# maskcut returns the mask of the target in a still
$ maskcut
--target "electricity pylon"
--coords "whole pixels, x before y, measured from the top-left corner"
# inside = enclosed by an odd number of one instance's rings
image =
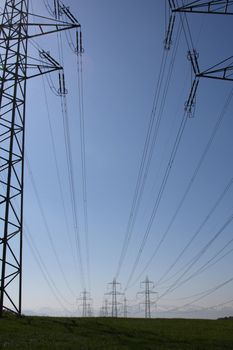
[[[109,309],[108,305],[108,301],[109,300],[105,299],[104,304],[103,308],[104,306],[104,316],[107,317],[109,316],[109,312],[108,309]]]
[[[112,290],[109,292],[104,294],[109,295],[112,297],[111,306],[112,310],[111,311],[111,317],[118,317],[118,305],[120,304],[117,299],[118,295],[119,296],[124,294],[122,293],[117,290],[117,286],[120,286],[120,283],[117,282],[116,279],[115,277],[113,280],[114,281],[108,284],[112,286]]]
[[[0,284],[0,318],[5,310],[21,315],[22,305],[22,260],[23,238],[23,203],[24,181],[24,155],[25,135],[26,95],[27,81],[32,78],[62,69],[59,63],[54,60],[48,53],[41,51],[40,55],[41,59],[33,59],[28,54],[28,48],[29,40],[52,33],[81,27],[77,20],[72,20],[67,16],[68,21],[59,21],[35,14],[29,13],[29,0],[6,0],[0,22],[0,153],[0,247],[1,251],[0,260],[1,267]],[[36,18],[35,24],[33,18]]]
[[[92,315],[91,308],[91,303],[90,303],[92,300],[89,295],[90,295],[86,290],[85,288],[84,290],[81,294],[81,297],[77,300],[79,300],[83,303],[81,304],[82,312],[82,317],[90,317],[91,313]]]
[[[124,298],[123,307],[123,314],[124,318],[127,318],[128,316],[128,301],[126,297]]]
[[[145,313],[145,318],[151,318],[151,306],[156,304],[155,303],[155,302],[151,300],[151,295],[153,294],[157,294],[154,290],[153,292],[154,287],[155,287],[153,282],[148,279],[150,278],[146,277],[145,281],[141,282],[141,285],[145,285],[144,290],[138,293],[138,294],[142,294],[144,297],[144,302],[143,302]]]
[[[88,303],[87,306],[87,317],[92,317],[93,315],[93,309],[91,303]]]
[[[108,317],[109,315],[108,308],[109,310],[108,303],[108,299],[104,299],[103,304],[100,311],[102,317]]]

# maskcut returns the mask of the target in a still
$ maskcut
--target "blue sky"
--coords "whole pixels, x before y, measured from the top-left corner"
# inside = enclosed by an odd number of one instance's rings
[[[91,292],[96,310],[100,307],[108,284],[115,277],[130,212],[162,58],[165,27],[165,1],[141,0],[114,1],[100,0],[71,0],[67,3],[82,25],[85,52],[83,56],[84,102],[86,153]],[[52,313],[51,308],[60,314],[65,314],[61,304],[71,313],[77,310],[76,300],[82,291],[80,275],[73,258],[71,246],[75,248],[64,143],[60,98],[53,95],[45,79],[46,96],[49,102],[49,110],[69,221],[70,245],[60,198],[54,160],[42,79],[38,78],[28,83],[26,148],[29,162],[55,248],[72,292],[67,287],[51,247],[51,242],[46,231],[27,169],[25,180],[25,209],[26,235],[32,237],[45,265],[64,300],[59,304],[48,286],[26,239],[24,245],[24,310]],[[160,278],[173,262],[203,221],[233,175],[231,159],[232,139],[232,102],[230,102],[213,142],[187,197],[156,256],[140,280],[126,291],[127,298],[135,305],[135,297],[146,274],[155,282],[155,289],[160,297],[177,277],[157,285]],[[165,232],[202,155],[232,87],[232,82],[201,79],[198,90],[195,116],[188,121],[147,241],[132,281],[136,280]],[[129,247],[118,278],[124,290],[154,206],[184,110],[184,104],[189,94],[191,69],[187,57],[187,45],[182,31],[174,63],[159,130],[148,175]],[[195,47],[198,51],[201,70],[206,69],[232,54],[228,38],[232,30],[232,16],[217,16],[189,15],[188,19]],[[83,263],[87,274],[83,215],[78,102],[77,63],[75,54],[71,52],[63,34],[64,66],[68,94],[67,98],[71,130],[72,155],[74,163],[75,194],[77,199]],[[232,254],[228,254],[223,260],[159,300],[156,315],[173,316],[177,313],[161,313],[164,310],[183,305],[196,298],[182,299],[205,291],[231,278]],[[198,236],[167,277],[172,276],[203,248],[221,227],[232,213],[233,191],[231,187]],[[232,225],[229,225],[203,256],[192,268],[187,277],[215,255],[232,238]],[[233,283],[229,284],[194,304],[196,308],[217,305],[231,299]],[[38,39],[38,43],[54,57],[58,59],[56,36]],[[175,43],[176,34],[179,27],[179,16],[177,16],[172,49],[168,54],[167,63],[157,106],[161,105],[165,82]],[[33,10],[47,15],[43,1],[33,3]],[[58,86],[58,75],[53,73],[54,84]],[[36,50],[30,46],[31,54],[37,55]]]

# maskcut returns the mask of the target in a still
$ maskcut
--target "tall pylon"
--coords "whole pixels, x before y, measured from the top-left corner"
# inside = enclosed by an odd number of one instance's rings
[[[155,302],[151,299],[151,295],[154,294],[158,294],[154,291],[153,290],[155,286],[153,282],[149,280],[148,275],[145,280],[146,281],[141,282],[141,286],[144,285],[144,287],[143,291],[142,291],[137,294],[141,294],[144,296],[144,300],[143,304],[145,312],[145,318],[151,318],[151,309],[152,305],[155,305]]]
[[[20,315],[22,311],[22,261],[23,239],[23,203],[24,181],[24,163],[26,100],[26,93],[27,81],[31,78],[63,69],[59,63],[52,58],[47,52],[40,51],[40,59],[32,59],[28,53],[28,44],[30,39],[69,29],[81,27],[77,20],[72,20],[67,17],[68,21],[58,21],[29,12],[29,0],[6,0],[3,11],[0,17],[0,110],[0,147],[1,151],[0,160],[0,263],[0,318],[3,314],[3,310],[7,310]],[[37,18],[34,24],[33,18]]]
[[[111,291],[107,293],[104,294],[109,295],[110,295],[112,300],[111,301],[111,317],[118,317],[119,312],[118,311],[118,305],[122,304],[117,300],[118,295],[119,296],[124,294],[120,292],[117,289],[118,286],[120,286],[120,283],[116,281],[116,278],[114,278],[112,282],[109,283],[112,287]]]

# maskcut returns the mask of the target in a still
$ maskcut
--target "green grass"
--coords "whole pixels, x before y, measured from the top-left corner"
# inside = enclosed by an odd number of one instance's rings
[[[159,350],[166,349],[189,350],[193,349],[204,350],[213,350],[233,349],[233,320],[197,320],[175,319],[151,319],[151,320],[139,319],[86,318],[88,319],[77,318],[24,317],[20,319],[8,316],[0,320],[0,349],[23,350],[33,349],[37,350],[66,350],[70,349],[83,350],[93,349],[110,350],[125,349],[140,350],[154,349]]]

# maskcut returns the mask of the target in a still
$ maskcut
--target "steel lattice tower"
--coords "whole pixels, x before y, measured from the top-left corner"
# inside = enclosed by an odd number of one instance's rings
[[[156,294],[157,293],[153,291],[154,287],[154,283],[152,281],[151,282],[147,276],[145,280],[146,281],[141,282],[141,285],[145,285],[144,289],[143,291],[138,293],[139,294],[143,294],[144,296],[144,303],[143,303],[145,311],[145,318],[151,318],[151,306],[156,304],[155,303],[155,302],[151,300],[151,296],[152,294]]]
[[[22,308],[22,257],[23,235],[23,200],[24,178],[25,110],[27,80],[31,78],[57,70],[63,69],[49,54],[43,51],[39,53],[43,59],[39,60],[28,58],[28,40],[32,38],[63,30],[81,27],[74,17],[67,22],[50,19],[36,15],[41,23],[33,23],[30,19],[28,0],[7,0],[1,17],[0,32],[0,250],[0,263],[1,267],[0,276],[0,318],[5,309],[20,315]],[[32,27],[34,34],[29,33]]]
[[[116,278],[115,278],[112,280],[114,281],[108,284],[112,286],[112,290],[109,292],[104,294],[109,295],[112,297],[111,306],[112,311],[111,312],[111,317],[118,317],[118,305],[120,304],[117,299],[118,295],[119,296],[124,294],[122,293],[117,290],[119,285],[121,284],[116,281]]]
[[[87,292],[85,288],[84,290],[81,294],[81,298],[77,299],[81,301],[82,301],[81,308],[82,306],[82,317],[90,317],[91,313],[91,303],[90,303],[92,300],[89,295],[91,294]]]

